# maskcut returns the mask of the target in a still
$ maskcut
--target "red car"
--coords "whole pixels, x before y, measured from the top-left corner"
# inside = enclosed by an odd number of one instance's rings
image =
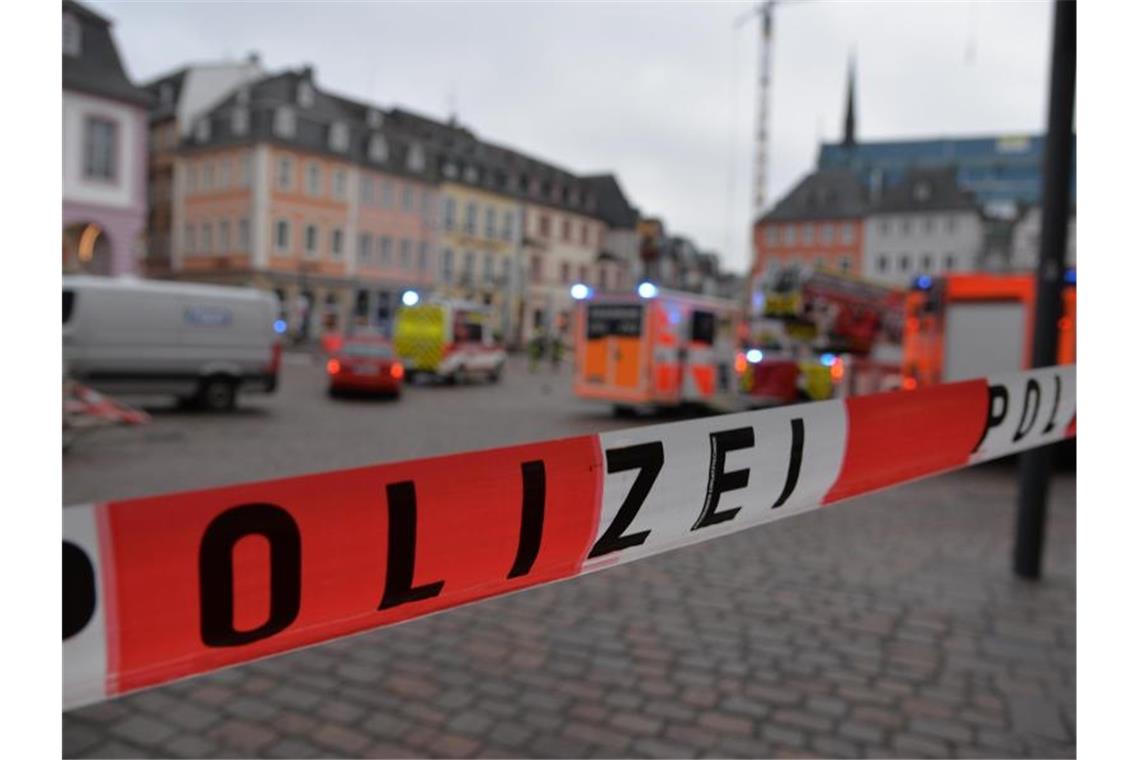
[[[329,378],[329,395],[336,395],[343,392],[370,392],[384,394],[394,398],[400,395],[405,369],[397,359],[389,342],[379,338],[350,338],[346,339],[338,351],[328,361],[326,367]]]

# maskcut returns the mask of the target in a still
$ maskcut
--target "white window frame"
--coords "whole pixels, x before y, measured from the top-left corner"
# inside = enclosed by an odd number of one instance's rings
[[[291,138],[295,135],[296,129],[296,115],[294,110],[289,106],[278,106],[274,113],[274,133],[279,136],[284,137]]]
[[[335,227],[331,232],[330,241],[330,247],[331,257],[338,260],[344,257],[344,233],[343,229],[339,227]]]
[[[332,188],[334,199],[343,200],[347,197],[347,171],[343,169],[335,169],[333,172],[333,179]]]
[[[368,155],[370,160],[377,163],[383,163],[387,161],[389,153],[387,142],[383,135],[377,134],[373,134],[369,141]]]
[[[311,259],[319,258],[320,235],[320,231],[317,224],[313,223],[305,224],[303,244],[305,257]]]
[[[231,129],[235,135],[244,135],[248,132],[249,124],[249,110],[243,107],[239,107],[234,109],[231,115]]]
[[[286,219],[278,219],[274,225],[274,250],[280,253],[291,254],[291,242],[292,224],[290,220]]]
[[[334,151],[341,152],[347,152],[350,140],[350,133],[349,126],[342,122],[334,122],[330,128],[329,138],[330,146]]]
[[[293,159],[288,156],[280,156],[277,161],[275,186],[282,191],[292,191],[295,177],[295,168]]]
[[[322,197],[322,189],[323,173],[319,164],[315,161],[311,161],[306,164],[305,171],[305,181],[304,185],[306,195],[313,197]],[[315,178],[315,187],[314,184],[314,176]]]
[[[373,235],[368,232],[364,232],[359,235],[359,261],[364,264],[371,265],[373,257]]]
[[[218,252],[221,254],[227,254],[231,250],[230,233],[230,221],[226,219],[219,220],[218,231]]]
[[[249,217],[243,217],[238,220],[238,250],[242,252],[248,252],[250,247],[250,240]]]

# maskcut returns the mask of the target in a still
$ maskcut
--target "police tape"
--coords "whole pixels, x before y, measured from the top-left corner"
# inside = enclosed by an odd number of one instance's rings
[[[68,708],[403,621],[467,603],[599,570],[804,512],[855,496],[1060,440],[1075,435],[1075,368],[1066,365],[920,389],[738,413],[517,446],[65,509],[63,539],[63,640],[64,708]]]

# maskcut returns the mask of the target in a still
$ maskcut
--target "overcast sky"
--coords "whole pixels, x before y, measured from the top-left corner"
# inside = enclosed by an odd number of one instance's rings
[[[747,264],[758,38],[756,22],[734,30],[734,20],[753,7],[753,3],[545,3],[125,2],[90,0],[91,6],[111,19],[129,74],[140,83],[185,64],[240,57],[257,50],[270,71],[313,64],[320,87],[388,106],[397,105],[443,119],[451,110],[478,135],[578,173],[614,172],[641,213],[662,216],[671,232],[690,236],[701,248],[718,250],[728,266],[741,272]],[[839,137],[848,56],[857,56],[858,136],[863,139],[1038,132],[1044,131],[1051,7],[1047,2],[784,2],[775,11],[768,198],[774,201],[814,166],[818,143]]]

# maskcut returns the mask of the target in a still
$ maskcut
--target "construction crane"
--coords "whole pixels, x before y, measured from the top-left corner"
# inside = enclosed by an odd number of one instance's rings
[[[768,143],[768,102],[771,72],[771,51],[773,31],[773,10],[782,0],[765,0],[735,20],[734,27],[739,28],[755,17],[759,17],[759,59],[755,157],[753,181],[753,220],[760,217],[765,208]]]

